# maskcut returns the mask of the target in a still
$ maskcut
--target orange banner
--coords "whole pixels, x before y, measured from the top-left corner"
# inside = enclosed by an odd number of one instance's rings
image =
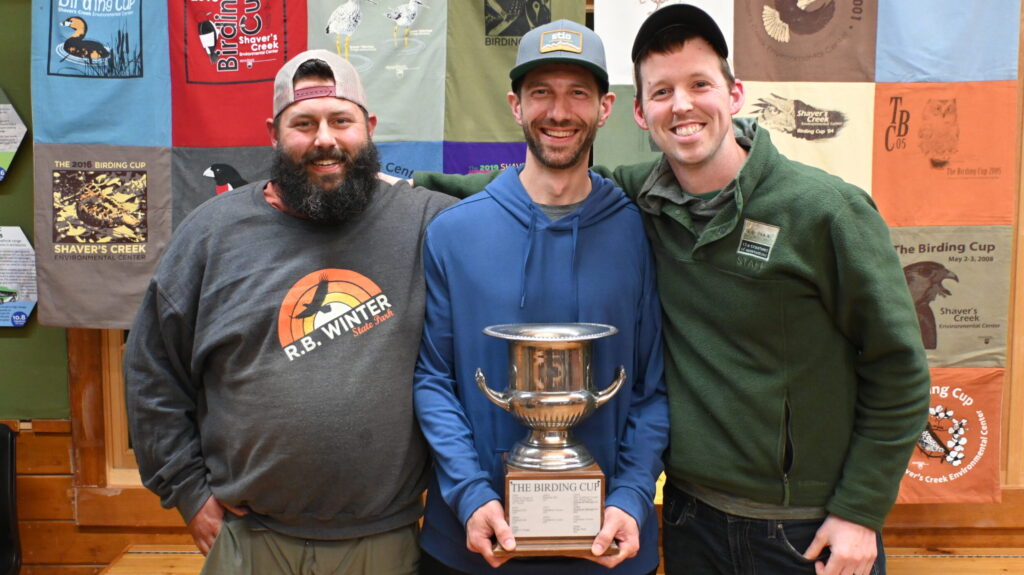
[[[932,369],[931,405],[926,429],[922,431],[902,481],[897,503],[987,503],[1000,501],[999,474],[999,460],[1001,400],[1004,370],[977,368]]]
[[[1016,164],[1016,81],[993,82],[878,84],[876,88],[872,194],[887,222],[892,226],[963,225],[1013,225]]]

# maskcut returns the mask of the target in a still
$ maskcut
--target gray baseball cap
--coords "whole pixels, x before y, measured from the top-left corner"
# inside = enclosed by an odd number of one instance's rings
[[[609,83],[603,42],[597,34],[585,26],[578,23],[563,19],[532,29],[523,36],[520,42],[515,66],[510,72],[510,79],[514,82],[536,67],[551,63],[567,63],[581,65],[593,73],[602,89],[607,90]]]
[[[287,62],[278,72],[275,79],[274,88],[273,114],[275,118],[292,103],[307,99],[331,96],[348,100],[367,110],[365,92],[357,72],[350,63],[333,52],[321,48],[300,53]],[[294,76],[300,66],[310,60],[320,60],[330,67],[334,80],[334,87],[326,86],[318,86],[303,88],[298,90],[294,89]]]

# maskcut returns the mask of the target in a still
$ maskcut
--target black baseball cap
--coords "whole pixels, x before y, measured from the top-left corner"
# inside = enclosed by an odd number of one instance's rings
[[[686,4],[674,4],[659,9],[654,12],[644,21],[636,35],[632,49],[631,56],[632,61],[636,63],[638,56],[656,35],[663,30],[674,27],[685,27],[694,31],[708,42],[722,58],[728,58],[728,48],[725,38],[717,24],[706,12],[695,6]]]

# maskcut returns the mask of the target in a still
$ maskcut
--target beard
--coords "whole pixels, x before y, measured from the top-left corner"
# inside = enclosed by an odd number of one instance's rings
[[[584,155],[588,155],[596,138],[597,128],[596,123],[584,128],[586,132],[583,140],[577,148],[566,154],[558,153],[557,155],[550,148],[546,148],[539,140],[529,126],[523,126],[524,137],[531,153],[544,167],[551,169],[568,169],[585,160]],[[537,131],[541,129],[538,124]]]
[[[338,225],[351,221],[363,212],[371,200],[378,183],[377,175],[380,170],[379,157],[376,147],[372,141],[368,140],[354,156],[340,149],[324,150],[320,149],[307,153],[298,161],[293,161],[280,146],[276,147],[272,167],[272,178],[279,188],[282,202],[289,210],[320,224]],[[307,167],[313,161],[332,159],[344,164],[344,175],[326,180],[321,184],[312,182]]]

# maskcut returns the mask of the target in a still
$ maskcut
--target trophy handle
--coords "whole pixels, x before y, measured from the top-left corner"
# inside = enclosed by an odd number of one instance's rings
[[[623,366],[619,366],[617,370],[616,378],[610,386],[604,390],[598,392],[595,397],[596,399],[596,407],[600,407],[612,398],[620,389],[626,380],[627,376]]]
[[[489,400],[500,407],[505,411],[509,411],[510,407],[510,398],[505,394],[496,392],[488,387],[482,369],[478,368],[476,371],[475,378],[477,385]]]

